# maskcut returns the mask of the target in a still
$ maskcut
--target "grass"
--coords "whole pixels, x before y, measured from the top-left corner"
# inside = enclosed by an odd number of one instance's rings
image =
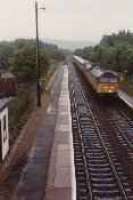
[[[9,106],[9,120],[10,138],[10,144],[13,144],[15,140],[19,134],[20,131],[23,126],[27,120],[34,107],[34,100],[33,102],[34,95],[30,88],[26,89],[27,88],[20,88],[17,93],[17,95],[12,101]]]
[[[35,104],[36,98],[36,84],[34,83],[31,84],[33,85],[27,84],[22,84],[21,87],[18,88],[17,95],[12,101],[9,106],[9,122],[10,140],[10,145],[12,145],[20,133],[20,131],[28,119],[31,113],[34,109],[36,106],[36,102]],[[45,88],[48,83],[51,76],[52,76],[56,69],[59,64],[55,63],[57,64],[52,64],[50,67],[50,69],[47,74],[43,74],[45,75],[42,77],[42,87],[44,87]],[[45,92],[45,89],[44,90]]]

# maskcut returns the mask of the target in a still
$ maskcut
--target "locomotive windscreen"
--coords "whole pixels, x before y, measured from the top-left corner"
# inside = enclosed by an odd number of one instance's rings
[[[118,76],[113,73],[109,72],[105,72],[102,76],[100,80],[102,82],[107,82],[114,83],[118,82]]]

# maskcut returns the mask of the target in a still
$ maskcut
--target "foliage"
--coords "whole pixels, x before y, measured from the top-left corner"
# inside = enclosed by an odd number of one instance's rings
[[[10,137],[10,144],[13,144],[15,139],[18,135],[20,132],[20,130],[28,118],[30,113],[34,108],[35,104],[36,92],[36,80],[38,69],[36,69],[36,45],[35,40],[29,39],[18,39],[12,42],[0,42],[0,68],[6,70],[11,70],[16,76],[18,81],[17,86],[17,93],[16,91],[17,96],[14,98],[9,106],[9,125],[11,134]],[[53,61],[57,62],[64,59],[64,55],[60,49],[55,45],[47,44],[40,41],[39,44],[39,50],[41,78],[47,79],[48,75],[50,76],[50,72],[52,73],[50,68],[51,64],[51,62],[54,63]]]
[[[99,44],[94,47],[86,47],[83,49],[77,49],[75,52],[75,54],[79,55],[93,62],[100,64],[102,67],[111,69],[115,70],[119,72],[125,72],[129,74],[133,74],[133,33],[132,33],[128,31],[120,31],[120,32],[116,34],[114,33],[110,35],[107,35],[103,36],[103,37]]]
[[[26,80],[32,80],[36,78],[37,74],[36,63],[35,48],[27,46],[20,49],[15,52],[13,61],[12,62],[12,71],[14,71],[17,76],[25,79]],[[48,70],[49,63],[49,59],[46,54],[44,50],[41,50],[40,53],[40,63],[41,73],[43,74],[45,70],[45,74]]]
[[[36,62],[36,45],[35,40],[31,39],[18,39],[12,42],[0,42],[0,68],[8,68],[14,72],[19,79],[26,80],[33,80],[35,79],[37,75]],[[40,66],[41,74],[45,73],[46,74],[48,70],[51,60],[54,60],[59,61],[64,59],[64,56],[60,49],[55,45],[49,44],[43,43],[45,42],[40,41],[39,45],[40,47]]]
[[[29,86],[24,88],[19,89],[18,94],[14,99],[12,99],[11,103],[9,105],[9,119],[10,137],[10,144],[13,144],[14,142],[14,141],[19,134],[22,127],[24,125],[28,118],[30,114],[34,107],[34,94],[31,90]]]

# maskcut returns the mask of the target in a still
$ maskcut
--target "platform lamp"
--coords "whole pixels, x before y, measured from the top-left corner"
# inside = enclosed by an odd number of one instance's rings
[[[45,10],[45,9],[44,7],[38,8],[38,1],[35,1],[35,18],[36,34],[36,61],[37,77],[37,89],[36,87],[37,93],[37,106],[40,107],[41,107],[42,103],[41,102],[41,86],[40,79],[41,75],[40,62],[40,51],[39,47],[40,49],[39,44],[39,33],[38,18],[38,9],[40,9]]]

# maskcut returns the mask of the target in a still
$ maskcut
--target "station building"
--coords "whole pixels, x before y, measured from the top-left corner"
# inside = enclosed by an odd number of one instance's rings
[[[0,99],[0,161],[2,162],[5,158],[9,150],[9,135],[8,120],[8,108],[9,102],[12,100],[9,98],[2,98],[4,99]]]

